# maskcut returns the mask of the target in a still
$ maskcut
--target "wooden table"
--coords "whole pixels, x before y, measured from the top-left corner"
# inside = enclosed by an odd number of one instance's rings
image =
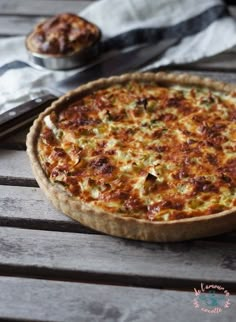
[[[236,305],[236,234],[230,233],[219,236],[186,242],[158,244],[131,241],[103,235],[83,227],[54,209],[41,192],[31,172],[29,162],[25,152],[25,139],[26,129],[0,142],[0,320],[46,321],[169,321],[235,321]],[[40,18],[64,11],[78,12],[92,1],[59,0],[0,0],[0,37],[6,37],[16,35],[25,35]],[[171,66],[167,68],[177,72],[182,71],[205,75],[225,81],[236,82],[236,48],[197,63],[183,66]],[[205,313],[194,307],[194,288],[200,289],[200,283],[215,284],[224,286],[230,293],[231,306],[218,314]]]

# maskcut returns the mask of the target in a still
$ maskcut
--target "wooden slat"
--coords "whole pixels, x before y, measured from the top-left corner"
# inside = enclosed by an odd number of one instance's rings
[[[39,188],[22,187],[12,186],[0,186],[0,225],[9,226],[30,228],[65,231],[70,231],[84,233],[94,233],[96,232],[81,225],[77,222],[64,215],[55,209],[43,195],[43,194]]]
[[[29,33],[35,25],[36,24],[40,22],[43,18],[44,17],[30,17],[10,16],[2,16],[0,20],[0,35],[9,36],[21,35],[25,35]]]
[[[167,72],[176,73],[186,73],[203,77],[208,77],[219,81],[231,83],[236,84],[236,73],[228,73],[213,71],[207,71],[203,69],[204,70],[200,70],[200,68],[195,69],[191,69],[188,65],[184,65],[180,66],[181,65],[178,65],[174,66],[166,66],[162,68],[157,69],[159,70],[163,70]]]
[[[96,285],[31,279],[0,277],[0,315],[2,318],[21,319],[25,321],[33,319],[42,321],[66,321],[75,322],[82,321],[86,322],[95,321],[99,322],[120,321],[152,322],[157,321],[175,321],[177,322],[188,321],[191,315],[191,322],[198,322],[202,320],[206,320],[210,322],[234,321],[234,305],[236,298],[235,294],[229,296],[232,306],[223,310],[223,312],[216,314],[203,313],[198,309],[194,307],[193,301],[196,297],[193,291],[189,292],[181,292],[169,290],[158,290],[127,287]]]
[[[25,178],[32,179],[34,178],[31,170],[29,161],[27,155],[25,151],[5,150],[0,150],[0,178],[1,176],[8,177],[12,177]]]
[[[48,16],[63,12],[71,12],[78,13],[90,4],[91,4],[91,1],[81,0],[74,1],[68,0],[61,1],[49,0],[36,0],[38,1],[32,0],[1,0],[0,5],[0,15],[35,15],[37,16],[44,15]]]
[[[100,235],[56,232],[52,231],[32,230],[19,229],[6,227],[0,227],[0,243],[1,247],[0,258],[0,274],[21,274],[64,278],[80,280],[95,280],[105,282],[133,285],[158,287],[162,286],[169,287],[191,287],[200,281],[214,281],[231,287],[232,290],[236,288],[235,275],[236,268],[235,243],[226,243],[195,241],[191,241],[183,243],[172,243],[158,244],[132,241]]]
[[[0,35],[5,36],[21,35],[25,35],[29,33],[36,24],[46,17],[62,12],[73,12],[78,13],[92,2],[88,1],[59,1],[39,0],[35,1],[27,0],[2,0],[0,3]]]
[[[205,58],[193,63],[189,64],[181,65],[186,68],[184,69],[195,70],[199,69],[207,71],[211,70],[214,71],[214,70],[218,71],[227,72],[231,72],[231,73],[236,70],[236,56],[235,49],[232,49],[232,50],[216,55],[212,57]],[[182,67],[181,66],[180,64],[177,68],[178,68]]]
[[[0,149],[9,149],[24,150],[26,149],[26,145],[25,144],[26,140],[26,136],[29,130],[29,125],[28,127],[22,130],[20,130],[6,137],[0,139]]]
[[[55,210],[53,206],[48,202],[39,188],[35,188],[7,186],[0,186],[0,218],[11,218],[32,219],[30,220],[36,219],[57,221],[70,222],[74,222],[66,216],[62,215],[60,212]]]

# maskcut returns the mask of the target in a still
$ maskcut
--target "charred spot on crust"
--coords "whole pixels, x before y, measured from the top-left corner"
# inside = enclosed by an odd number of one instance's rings
[[[159,130],[155,130],[152,134],[152,137],[153,139],[157,139],[161,138],[164,132],[163,129],[157,129]]]
[[[181,169],[181,170],[173,174],[172,173],[172,177],[176,179],[180,179],[187,178],[189,176],[187,170],[185,169]]]
[[[45,128],[44,127],[44,131],[41,134],[41,139],[47,144],[53,146],[57,145],[58,143],[57,139],[56,139],[54,134],[53,133],[51,129]]]
[[[157,213],[164,209],[169,209],[182,210],[184,207],[184,201],[180,199],[174,199],[172,200],[164,200],[160,202],[157,202],[153,204],[148,206],[148,211],[152,213]]]
[[[116,122],[119,121],[123,121],[121,120],[125,119],[126,115],[125,111],[123,111],[119,113],[112,112],[112,113],[108,110],[107,109],[106,113],[108,117],[109,120],[112,121]]]
[[[77,127],[78,126],[94,125],[99,124],[101,121],[100,120],[92,119],[80,118],[82,119],[78,119],[76,123]]]
[[[177,119],[177,116],[171,113],[166,113],[161,115],[160,115],[158,119],[159,121],[163,121],[167,122],[169,121],[173,121]]]
[[[167,102],[167,106],[174,107],[178,108],[179,107],[181,106],[183,97],[182,96],[178,97],[176,96],[172,98],[169,98]]]
[[[216,155],[208,153],[207,155],[207,159],[210,164],[213,165],[217,165],[218,161]]]
[[[91,167],[94,168],[99,168],[103,166],[104,165],[109,163],[109,159],[105,157],[103,157],[98,159],[97,159],[90,162]]]
[[[97,171],[102,174],[111,174],[113,171],[114,170],[114,166],[113,166],[109,163],[109,159],[106,157],[102,157],[95,160],[92,160],[89,164],[91,168],[95,169]]]
[[[230,111],[229,114],[229,120],[232,121],[236,121],[236,110],[232,110],[234,111]]]
[[[206,123],[208,122],[204,122],[200,127],[199,129],[206,141],[206,144],[215,148],[218,150],[221,150],[222,148],[222,143],[226,141],[228,139],[222,135],[222,131],[226,128],[226,125],[224,124],[216,124],[210,125]]]
[[[227,183],[231,183],[232,181],[232,179],[228,176],[224,174],[220,174],[222,175],[220,177],[223,182]]]
[[[157,146],[156,149],[156,151],[160,153],[165,152],[169,149],[168,148],[167,146]]]
[[[67,155],[65,151],[61,148],[55,147],[54,149],[54,153],[55,157],[65,158]]]
[[[209,138],[212,138],[220,135],[222,131],[226,128],[226,125],[224,124],[217,123],[210,126],[205,121],[204,123],[201,127],[200,125],[200,130],[202,134]]]
[[[146,211],[147,209],[147,208],[140,199],[136,196],[131,195],[127,200],[125,200],[124,204],[125,208],[129,211],[136,211],[134,212],[142,211]]]
[[[203,192],[218,192],[218,188],[210,181],[205,178],[204,176],[199,176],[201,177],[193,178],[189,181],[193,184],[194,189],[194,193]]]
[[[236,183],[236,158],[232,158],[232,159],[227,160],[226,164],[222,167],[218,169],[220,172],[225,174],[231,178],[232,181],[233,179]]]
[[[62,166],[58,166],[54,168],[53,169],[51,172],[51,177],[53,178],[57,178],[59,176],[67,173],[68,167],[65,165],[60,165]]]
[[[182,210],[184,206],[184,202],[181,200],[176,200],[172,199],[174,200],[166,200],[161,203],[161,207],[165,209],[171,209]]]

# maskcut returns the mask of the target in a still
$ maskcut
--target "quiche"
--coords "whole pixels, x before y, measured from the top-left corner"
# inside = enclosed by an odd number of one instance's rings
[[[27,149],[34,174],[39,185],[57,208],[82,224],[94,229],[111,235],[140,240],[164,242],[169,241],[178,241],[214,235],[233,230],[236,226],[236,95],[235,86],[195,76],[161,73],[136,73],[103,79],[86,84],[68,93],[55,102],[36,119],[27,137]]]
[[[58,57],[74,54],[79,52],[84,49],[89,47],[95,43],[100,39],[101,33],[98,27],[84,19],[83,18],[71,13],[63,13],[52,17],[38,24],[26,39],[26,46],[29,51],[34,53]]]

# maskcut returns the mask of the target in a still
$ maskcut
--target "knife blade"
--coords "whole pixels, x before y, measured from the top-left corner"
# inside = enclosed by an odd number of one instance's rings
[[[132,72],[142,67],[154,59],[155,60],[169,48],[177,43],[180,40],[176,38],[169,38],[161,41],[154,45],[148,45],[144,47],[134,49],[123,52],[104,61],[101,61],[63,80],[56,83],[54,88],[49,88],[45,90],[46,94],[24,103],[0,115],[0,138],[1,138],[27,125],[42,111],[61,95],[62,95],[68,91],[88,82],[103,77],[119,75],[125,72]]]

